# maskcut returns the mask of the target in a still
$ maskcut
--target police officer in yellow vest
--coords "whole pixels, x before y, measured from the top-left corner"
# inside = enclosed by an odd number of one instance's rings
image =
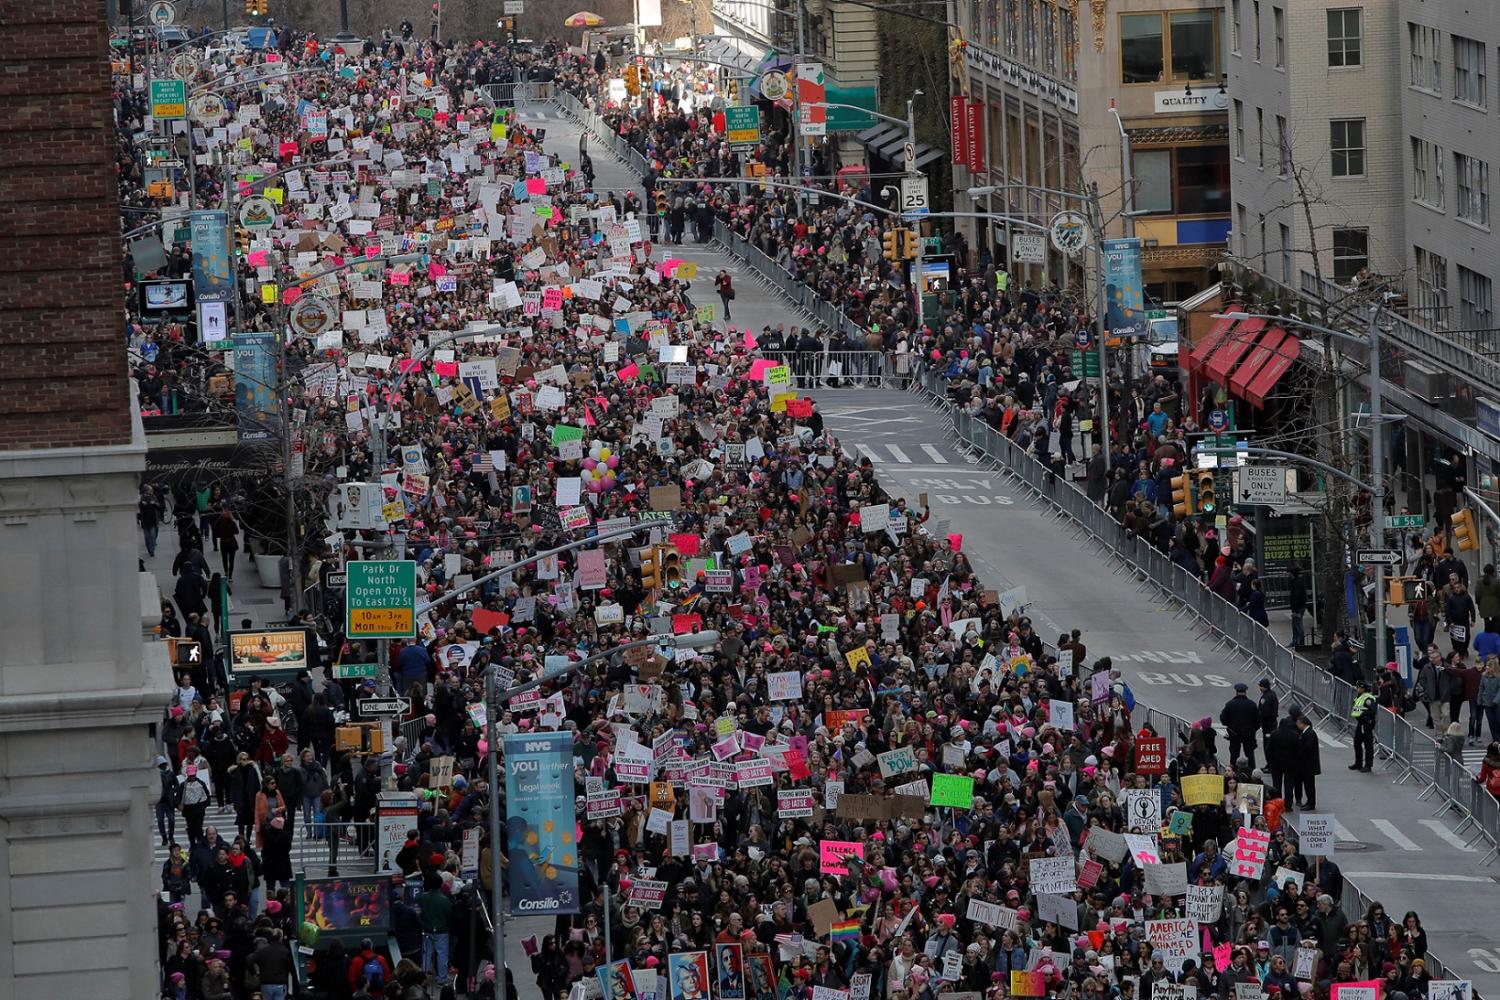
[[[1354,762],[1348,769],[1367,772],[1372,770],[1374,754],[1374,735],[1376,723],[1376,714],[1379,710],[1376,696],[1370,692],[1364,679],[1355,683],[1356,692],[1351,715],[1354,723]]]

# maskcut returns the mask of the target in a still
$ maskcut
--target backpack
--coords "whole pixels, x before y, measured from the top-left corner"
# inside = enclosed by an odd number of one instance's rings
[[[385,982],[385,973],[384,966],[377,955],[366,960],[362,972],[361,979],[368,992],[372,994],[383,990]]]

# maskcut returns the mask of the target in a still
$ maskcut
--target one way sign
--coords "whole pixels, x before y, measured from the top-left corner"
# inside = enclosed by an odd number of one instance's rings
[[[1238,469],[1235,493],[1235,502],[1243,504],[1254,504],[1274,506],[1284,506],[1286,502],[1286,469],[1282,466],[1245,466]]]

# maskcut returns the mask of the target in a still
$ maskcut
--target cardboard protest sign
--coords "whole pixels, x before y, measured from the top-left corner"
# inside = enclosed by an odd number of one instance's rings
[[[1076,870],[1073,858],[1032,858],[1029,863],[1029,878],[1032,891],[1039,894],[1068,895],[1076,890]]]
[[[1190,806],[1219,804],[1224,796],[1224,780],[1222,775],[1214,774],[1184,776],[1181,781],[1184,802]]]

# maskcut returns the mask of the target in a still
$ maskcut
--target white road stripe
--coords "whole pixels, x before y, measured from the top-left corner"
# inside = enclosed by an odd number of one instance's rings
[[[867,458],[873,463],[879,463],[883,460],[869,446],[862,444],[856,444],[855,447],[861,456]]]
[[[1348,749],[1348,744],[1340,741],[1320,730],[1315,730],[1315,734],[1322,745],[1334,749]]]
[[[1425,819],[1418,821],[1451,846],[1462,851],[1471,851],[1475,849],[1466,843],[1465,839],[1459,836],[1446,826],[1442,821],[1434,819]]]
[[[1334,823],[1336,840],[1342,840],[1354,842],[1359,839],[1346,827],[1335,818]]]
[[[1371,871],[1347,871],[1343,873],[1350,878],[1380,878],[1392,880],[1401,880],[1493,884],[1488,877],[1438,873]]]
[[[886,445],[885,447],[891,452],[897,462],[904,464],[911,464],[911,460],[902,449],[895,445]]]
[[[1414,852],[1421,851],[1420,846],[1410,839],[1388,820],[1371,818],[1371,823],[1375,826],[1400,848],[1405,851]]]
[[[921,448],[936,464],[949,464],[948,459],[934,446],[930,444],[922,444]]]

